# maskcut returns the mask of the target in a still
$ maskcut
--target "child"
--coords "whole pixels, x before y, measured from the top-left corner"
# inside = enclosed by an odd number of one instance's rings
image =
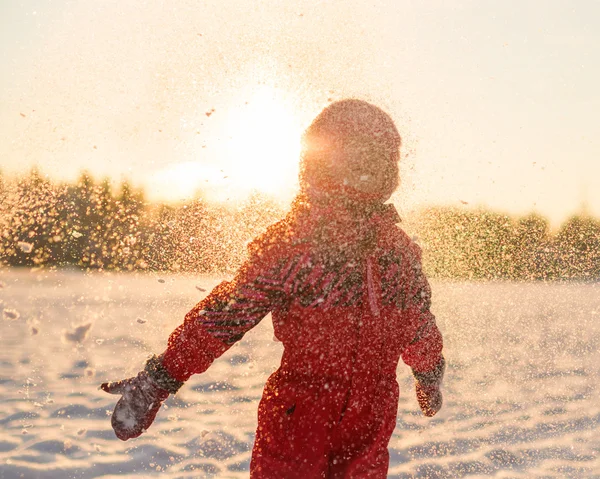
[[[249,258],[231,282],[223,282],[186,315],[184,322],[171,334],[166,351],[148,360],[144,371],[130,379],[101,385],[106,392],[122,395],[112,416],[112,426],[121,440],[137,437],[150,426],[163,400],[175,393],[191,375],[201,373],[271,311],[276,336],[284,345],[280,368],[269,377],[259,406],[256,438],[250,467],[252,478],[386,478],[389,460],[387,446],[395,426],[398,402],[396,370],[400,357],[412,368],[416,381],[417,398],[424,415],[433,416],[442,406],[440,387],[445,367],[441,335],[429,310],[431,290],[421,269],[420,250],[396,224],[399,220],[394,206],[385,203],[398,185],[399,135],[390,117],[380,109],[363,101],[351,99],[336,102],[324,109],[305,132],[300,176],[301,190],[286,218],[275,224],[249,245]]]

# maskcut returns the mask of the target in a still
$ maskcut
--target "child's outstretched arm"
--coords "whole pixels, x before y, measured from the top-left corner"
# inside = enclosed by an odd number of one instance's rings
[[[112,383],[105,383],[100,387],[107,392],[122,395],[110,420],[117,436],[121,440],[137,437],[151,425],[163,401],[178,390],[191,375],[203,372],[221,355],[283,300],[284,283],[294,263],[288,259],[278,260],[271,247],[261,248],[260,243],[254,242],[250,247],[250,258],[240,269],[233,280],[222,282],[187,314],[183,323],[170,335],[167,348],[161,355],[152,357],[147,363],[145,369],[134,378]]]
[[[414,275],[412,279],[410,291],[410,308],[414,317],[417,321],[417,331],[414,338],[402,353],[402,358],[405,363],[412,368],[415,379],[416,393],[420,408],[426,416],[433,416],[441,409],[442,401],[441,386],[445,370],[445,361],[442,354],[443,342],[441,334],[436,324],[434,315],[430,312],[431,298],[431,288],[421,268],[420,251],[417,246],[413,269]]]
[[[214,361],[239,340],[278,304],[284,299],[283,290],[286,262],[264,256],[254,255],[241,268],[232,281],[219,284],[206,298],[199,303],[187,314],[183,323],[170,335],[167,349],[159,358],[165,372],[178,381],[185,382],[191,375],[204,372]]]

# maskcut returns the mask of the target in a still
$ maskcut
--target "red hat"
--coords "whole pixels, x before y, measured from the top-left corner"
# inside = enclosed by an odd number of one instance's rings
[[[401,138],[390,116],[379,108],[364,101],[355,99],[346,99],[331,104],[319,114],[305,132],[303,138],[303,150],[301,160],[300,183],[307,195],[311,196],[311,190],[322,192],[345,192],[351,196],[384,202],[389,198],[399,183],[398,163]]]

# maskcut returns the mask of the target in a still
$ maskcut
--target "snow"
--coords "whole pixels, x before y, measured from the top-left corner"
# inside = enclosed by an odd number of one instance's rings
[[[87,337],[90,330],[92,326],[92,322],[87,322],[77,326],[73,326],[72,330],[63,330],[63,342],[82,343]]]
[[[3,312],[3,316],[4,320],[12,321],[16,320],[20,318],[20,315],[18,311],[14,309],[4,309]]]
[[[29,330],[31,335],[35,335],[39,334],[39,327],[35,324],[30,324],[29,326]]]
[[[20,250],[25,253],[31,253],[33,250],[33,245],[32,243],[20,241],[17,244]]]
[[[176,396],[169,398],[153,426],[138,439],[122,442],[115,438],[109,422],[117,397],[97,389],[100,383],[130,377],[139,371],[149,354],[162,352],[168,335],[199,299],[195,286],[199,281],[209,290],[223,278],[170,276],[164,285],[149,275],[0,270],[2,300],[18,310],[24,321],[0,321],[0,477],[51,478],[247,478],[258,403],[266,377],[277,368],[282,344],[270,341],[273,333],[268,317],[202,375],[192,377]],[[430,420],[419,413],[409,370],[402,364],[397,371],[401,392],[397,424],[390,445],[390,478],[588,478],[600,476],[600,397],[598,387],[600,368],[600,284],[476,283],[433,282],[434,309],[444,336],[448,366],[442,411]],[[39,333],[32,337],[28,324],[39,320]],[[135,327],[138,316],[149,320],[143,328]],[[77,340],[63,342],[63,330]]]

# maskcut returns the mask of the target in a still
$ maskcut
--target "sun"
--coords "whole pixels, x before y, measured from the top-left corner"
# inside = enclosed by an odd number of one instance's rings
[[[149,185],[155,196],[170,201],[183,201],[199,196],[216,202],[242,200],[255,192],[263,193],[277,200],[289,201],[297,190],[302,127],[291,98],[275,88],[263,86],[250,92],[240,93],[228,107],[218,109],[214,115],[210,113],[210,129],[207,138],[192,143],[191,154],[183,161],[168,165],[150,174]]]
[[[233,108],[229,111],[225,127],[229,134],[222,159],[228,168],[232,184],[244,191],[257,190],[261,192],[282,197],[288,196],[294,189],[297,182],[300,148],[301,128],[292,107],[283,100],[277,90],[266,87],[258,91],[240,106]]]

